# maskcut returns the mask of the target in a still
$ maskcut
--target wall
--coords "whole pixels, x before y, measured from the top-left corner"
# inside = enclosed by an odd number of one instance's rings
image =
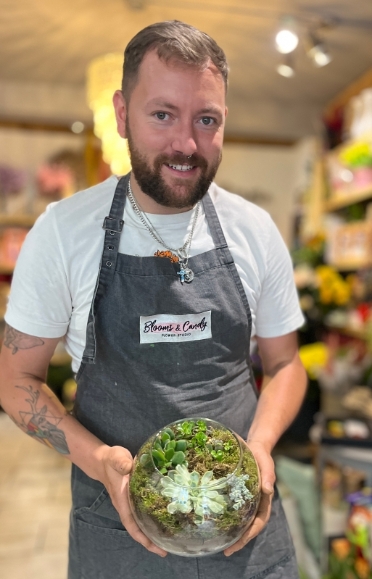
[[[299,199],[309,184],[313,154],[314,139],[303,139],[292,147],[259,145],[224,144],[223,159],[215,181],[224,188],[238,194],[264,208],[270,213],[288,246],[291,244],[293,235],[293,223]]]

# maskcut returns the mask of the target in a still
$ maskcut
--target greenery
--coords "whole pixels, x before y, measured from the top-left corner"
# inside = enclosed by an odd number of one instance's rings
[[[130,481],[130,494],[134,515],[138,518],[137,522],[145,532],[148,526],[164,537],[180,537],[184,540],[189,537],[206,540],[218,536],[225,537],[227,545],[236,532],[242,533],[256,513],[260,497],[259,474],[254,457],[246,445],[240,442],[230,430],[212,421],[206,420],[186,420],[174,423],[164,428],[141,447]]]
[[[340,158],[343,163],[347,166],[353,169],[363,167],[372,167],[372,152],[371,143],[366,141],[356,141],[343,149],[340,154]]]

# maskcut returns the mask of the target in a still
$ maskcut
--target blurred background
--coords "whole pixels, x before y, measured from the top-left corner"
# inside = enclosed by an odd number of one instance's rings
[[[306,323],[299,333],[301,355],[309,376],[308,393],[297,419],[279,442],[275,452],[279,486],[295,543],[300,572],[304,579],[372,578],[372,237],[372,4],[370,0],[265,0],[185,0],[181,3],[168,0],[58,0],[48,3],[37,0],[0,1],[0,336],[14,267],[26,233],[47,205],[130,168],[125,143],[117,137],[111,103],[112,92],[120,87],[123,50],[128,42],[144,26],[162,20],[179,19],[206,31],[224,48],[230,65],[229,108],[222,162],[216,178],[217,184],[267,209],[277,224],[293,257],[294,274]],[[69,464],[19,432],[4,412],[0,414],[0,575],[6,579],[65,579],[69,509]],[[49,368],[48,382],[69,410],[73,407],[76,385],[68,357],[61,342]],[[261,377],[260,359],[253,348],[254,367],[258,384]]]

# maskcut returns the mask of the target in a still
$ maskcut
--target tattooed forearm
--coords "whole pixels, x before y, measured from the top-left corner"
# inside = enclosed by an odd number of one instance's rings
[[[5,330],[3,344],[6,348],[12,349],[12,354],[16,354],[18,350],[27,349],[43,345],[44,341],[37,337],[26,334],[16,330],[10,326],[6,325]]]
[[[30,412],[19,411],[21,422],[17,424],[29,435],[35,438],[47,446],[56,450],[62,454],[70,454],[65,435],[63,431],[57,427],[64,416],[57,417],[49,413],[46,405],[39,409],[37,405],[40,394],[39,390],[33,389],[31,385],[27,387],[23,386],[15,386],[25,391],[30,396],[25,400],[30,404]]]

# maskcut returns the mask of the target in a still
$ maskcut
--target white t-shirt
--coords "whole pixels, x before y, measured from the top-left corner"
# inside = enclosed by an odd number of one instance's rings
[[[103,220],[108,215],[118,178],[114,175],[104,182],[57,203],[52,203],[38,219],[26,238],[14,271],[10,297],[5,319],[7,324],[22,332],[43,338],[65,337],[66,348],[73,360],[72,365],[74,372],[79,368],[85,345],[87,320],[97,277],[104,239]],[[212,184],[209,190],[244,288],[252,314],[252,336],[277,337],[293,331],[302,325],[303,320],[293,279],[292,265],[288,251],[276,227],[268,213],[251,203]],[[151,256],[158,250],[165,250],[152,238],[127,201],[125,205],[123,230],[121,235],[119,251],[130,255]],[[173,248],[181,247],[190,229],[193,211],[172,215],[150,215],[151,222],[166,243]],[[192,239],[190,255],[194,256],[214,248],[204,211],[201,206]]]

